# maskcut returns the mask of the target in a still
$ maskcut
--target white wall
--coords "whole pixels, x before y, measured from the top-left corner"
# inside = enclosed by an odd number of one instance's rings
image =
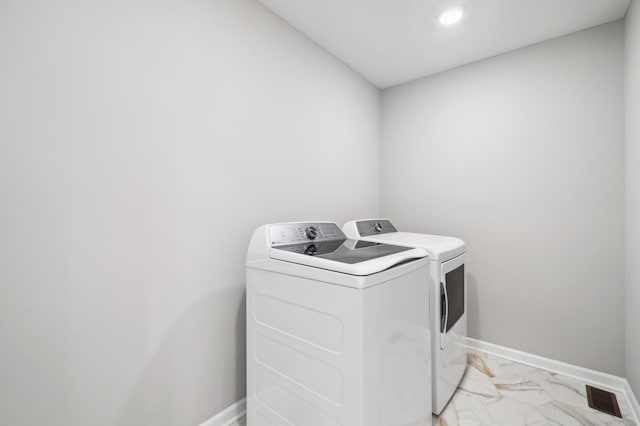
[[[196,425],[244,395],[244,255],[250,235],[259,224],[302,219],[333,219],[339,222],[379,212],[379,91],[252,0],[118,0],[114,2],[36,0],[0,2],[0,362],[0,425]]]
[[[402,229],[463,237],[469,245],[469,333],[473,337],[615,374],[624,373],[624,236],[623,27],[620,21],[533,46],[383,91],[382,159],[383,169],[382,212]]]
[[[626,143],[625,147],[626,169],[626,368],[625,372],[636,396],[640,399],[640,330],[640,169],[640,5],[637,0],[632,2],[625,20],[625,77]]]

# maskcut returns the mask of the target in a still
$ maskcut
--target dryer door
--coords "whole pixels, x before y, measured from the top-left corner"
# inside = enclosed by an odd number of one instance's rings
[[[440,341],[442,350],[450,343],[460,337],[466,335],[466,284],[465,261],[465,255],[463,254],[453,259],[442,263],[440,282],[441,303],[440,334],[441,338]]]

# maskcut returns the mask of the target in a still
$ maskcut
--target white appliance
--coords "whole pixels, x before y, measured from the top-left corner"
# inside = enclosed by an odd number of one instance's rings
[[[430,344],[428,286],[430,264],[426,250],[346,239],[339,226],[331,221],[265,225],[256,230],[249,245],[247,263],[247,426],[279,425],[322,426],[368,426],[431,425]]]
[[[373,242],[423,248],[428,252],[431,263],[430,295],[432,362],[432,406],[434,414],[440,414],[459,385],[467,365],[467,352],[464,342],[467,332],[466,298],[467,290],[465,267],[465,243],[459,238],[404,232],[399,232],[387,219],[370,219],[348,222],[342,228],[348,238],[354,238]]]

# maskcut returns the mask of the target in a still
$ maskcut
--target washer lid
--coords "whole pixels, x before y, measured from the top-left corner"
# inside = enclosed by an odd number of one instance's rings
[[[383,271],[401,263],[416,259],[427,257],[427,252],[420,249],[360,240],[336,239],[337,240],[310,242],[272,247],[270,251],[270,258],[353,275],[368,275]]]

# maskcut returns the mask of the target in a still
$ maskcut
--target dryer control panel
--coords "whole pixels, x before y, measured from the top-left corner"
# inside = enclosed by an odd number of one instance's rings
[[[324,242],[338,240],[345,240],[346,237],[340,228],[336,223],[328,222],[310,223],[290,223],[270,225],[270,243],[272,247],[310,242]]]
[[[397,229],[393,226],[389,220],[381,219],[375,219],[369,220],[360,221],[356,223],[359,235],[363,237],[393,232],[397,232]]]

